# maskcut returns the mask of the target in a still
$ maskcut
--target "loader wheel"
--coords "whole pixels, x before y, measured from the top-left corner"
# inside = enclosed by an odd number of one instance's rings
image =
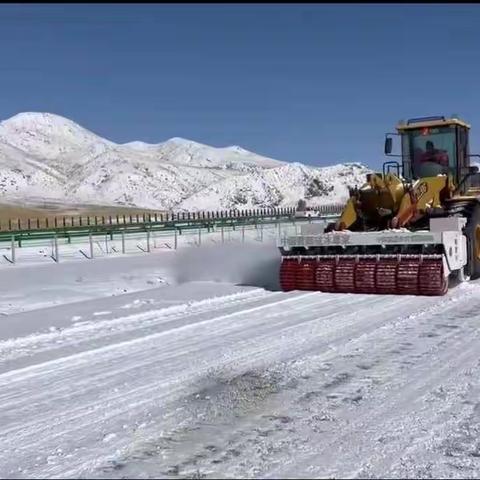
[[[335,231],[336,224],[335,222],[332,222],[328,223],[324,231],[326,233],[330,232]]]
[[[465,226],[464,232],[467,238],[468,264],[466,269],[471,279],[480,278],[480,204],[476,204],[471,213],[470,217],[468,218],[466,228]]]

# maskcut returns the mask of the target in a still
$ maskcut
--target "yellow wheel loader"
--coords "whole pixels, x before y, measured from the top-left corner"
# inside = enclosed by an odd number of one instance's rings
[[[384,162],[382,172],[368,174],[364,186],[349,189],[349,198],[339,220],[314,233],[311,224],[299,235],[282,238],[278,244],[281,254],[280,283],[283,290],[315,290],[328,292],[430,295],[444,295],[448,290],[450,276],[462,281],[480,277],[480,176],[477,166],[471,165],[471,158],[480,155],[469,155],[469,125],[456,117],[435,116],[412,119],[398,124],[395,133],[386,133],[385,154],[399,159]],[[392,154],[393,139],[396,134],[401,140],[401,154]]]

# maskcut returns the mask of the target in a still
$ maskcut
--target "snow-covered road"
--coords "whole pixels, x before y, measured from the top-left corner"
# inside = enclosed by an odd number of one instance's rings
[[[210,252],[165,260],[162,284],[113,296],[116,286],[105,272],[110,267],[119,273],[122,261],[131,269],[131,259],[104,260],[104,280],[97,276],[97,288],[105,293],[81,300],[64,292],[63,304],[50,304],[26,311],[15,310],[0,319],[0,477],[5,478],[82,478],[337,477],[478,477],[480,473],[480,335],[480,284],[474,282],[457,287],[444,297],[426,297],[324,294],[319,292],[278,292],[271,281],[268,289],[261,288],[274,268],[275,255],[261,246],[256,259],[251,246],[238,248],[235,261],[227,251],[219,251],[224,271],[236,267],[236,276],[211,266]],[[260,261],[262,275],[249,272]]]

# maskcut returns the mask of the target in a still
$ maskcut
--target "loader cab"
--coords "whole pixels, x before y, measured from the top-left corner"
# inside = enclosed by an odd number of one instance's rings
[[[451,174],[457,186],[470,171],[469,136],[470,125],[455,117],[449,118],[441,116],[410,119],[406,122],[401,122],[396,126],[397,134],[387,134],[387,139],[385,143],[385,154],[391,154],[392,140],[390,135],[399,135],[401,139],[401,156],[401,162],[397,165],[401,168],[402,176],[406,181],[411,182],[420,178],[436,176],[440,174]],[[480,190],[480,178],[477,174],[468,178],[469,182],[464,182],[461,188],[461,194],[474,187],[476,182]]]

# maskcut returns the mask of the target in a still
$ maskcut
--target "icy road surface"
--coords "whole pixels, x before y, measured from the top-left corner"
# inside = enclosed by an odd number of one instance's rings
[[[43,304],[34,297],[35,308],[15,309],[15,299],[10,297],[11,311],[0,318],[0,477],[5,478],[76,478],[345,477],[478,477],[480,473],[480,283],[461,284],[443,298],[361,295],[337,295],[314,292],[281,293],[265,279],[275,271],[276,253],[250,246],[222,255],[216,267],[208,251],[179,257],[151,256],[151,274],[163,279],[160,287],[148,283],[142,291],[138,279],[149,272],[145,263],[135,275],[135,290],[119,295],[111,268],[124,286],[126,271],[120,276],[121,267],[132,270],[131,259],[106,260],[96,278],[97,294],[81,300],[73,289],[62,289],[62,303]],[[56,281],[44,273],[51,296]],[[262,275],[250,271],[258,261]],[[33,287],[26,279],[24,287],[31,295]],[[1,289],[8,294],[8,282]]]

